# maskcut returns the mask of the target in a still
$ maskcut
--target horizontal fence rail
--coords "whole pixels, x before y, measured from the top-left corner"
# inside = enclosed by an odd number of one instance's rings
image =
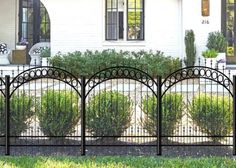
[[[175,71],[164,77],[150,75],[147,70],[126,66],[109,67],[96,72],[90,77],[77,77],[67,70],[56,67],[45,66],[19,70],[5,73],[1,70],[0,81],[0,153],[7,155],[132,155],[169,155],[173,153],[177,155],[235,155],[235,119],[236,98],[235,93],[236,78],[228,70],[201,66],[186,67]]]

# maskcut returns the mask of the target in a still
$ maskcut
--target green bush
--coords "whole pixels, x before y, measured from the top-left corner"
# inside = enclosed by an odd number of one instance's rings
[[[193,31],[194,30],[186,30],[185,35],[185,47],[186,57],[184,61],[186,66],[194,66],[196,59],[196,52],[195,39],[195,35]]]
[[[131,116],[131,102],[128,97],[121,94],[117,92],[107,91],[103,91],[105,92],[98,93],[96,96],[92,97],[87,106],[86,111],[86,125],[89,132],[94,136],[121,136],[124,131],[130,126]]]
[[[80,114],[78,108],[78,101],[77,97],[75,93],[71,91],[59,91],[49,90],[43,94],[41,100],[41,104],[42,108],[38,113],[39,124],[43,133],[47,136],[65,136],[74,132],[76,132],[74,128],[78,123],[80,116]]]
[[[205,58],[216,58],[218,54],[216,50],[214,49],[207,49],[206,51],[202,52],[202,56]]]
[[[24,92],[18,94],[16,93],[11,97],[10,102],[10,135],[13,136],[19,136],[20,134],[28,129],[31,122],[31,118],[34,114],[34,110],[33,110],[35,105],[34,101],[34,97],[27,96]],[[5,100],[3,96],[0,99],[0,105],[1,103],[0,110],[0,133],[1,135],[5,134],[5,125],[6,127],[5,120]]]
[[[210,32],[208,36],[207,43],[207,45],[206,45],[208,49],[213,49],[218,52],[226,52],[226,49],[227,43],[226,39],[222,33],[218,31],[214,32]]]
[[[172,135],[175,128],[176,124],[182,117],[183,104],[182,95],[178,94],[165,94],[165,95],[162,100],[162,133],[165,135]],[[145,114],[144,120],[140,120],[142,121],[143,128],[147,130],[150,135],[156,136],[157,126],[157,100],[155,96],[151,96],[146,99],[142,102],[142,107]]]
[[[75,75],[79,77],[81,75],[89,77],[100,70],[105,68],[114,66],[121,65],[136,67],[140,69],[144,69],[144,71],[148,71],[149,74],[153,76],[160,75],[164,77],[168,75],[170,72],[181,68],[181,61],[177,58],[172,58],[164,55],[162,52],[158,51],[154,52],[150,51],[148,52],[144,51],[134,52],[123,51],[117,52],[114,50],[104,50],[102,51],[87,51],[83,53],[78,51],[73,53],[63,54],[60,53],[50,59],[50,63],[55,66],[64,67],[68,70],[69,69]]]
[[[45,47],[42,51],[40,55],[42,57],[47,58],[51,56],[51,51],[50,47]]]
[[[202,132],[206,133],[210,136],[225,136],[229,134],[232,130],[233,110],[232,104],[232,100],[227,97],[219,96],[214,96],[204,94],[200,94],[199,96],[194,97],[190,106],[190,113],[194,122],[202,129]],[[213,141],[218,141],[222,139],[223,138],[212,138]]]

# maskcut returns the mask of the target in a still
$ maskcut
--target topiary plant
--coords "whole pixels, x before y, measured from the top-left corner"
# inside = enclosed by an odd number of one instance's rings
[[[176,123],[182,118],[183,100],[182,95],[178,94],[165,94],[165,95],[162,100],[162,133],[165,135],[172,135],[175,128]],[[147,130],[150,135],[156,136],[157,126],[157,100],[155,96],[151,96],[146,99],[142,102],[143,111],[145,114],[144,120],[140,120],[142,121],[143,128]]]
[[[186,30],[185,35],[185,47],[186,57],[184,61],[186,66],[194,66],[196,59],[196,51],[195,40],[195,36],[193,30]]]
[[[218,31],[214,31],[216,32],[211,32],[209,33],[207,41],[207,45],[206,45],[208,49],[213,49],[217,52],[226,52],[226,49],[227,43],[226,39],[222,33]]]
[[[77,125],[80,118],[80,114],[78,108],[78,100],[76,94],[71,91],[61,91],[47,90],[42,96],[41,100],[41,104],[42,108],[38,113],[39,124],[43,133],[47,136],[65,136],[74,132],[76,132],[75,131],[74,127]]]
[[[233,115],[232,100],[227,97],[219,96],[214,96],[203,94],[201,94],[195,97],[194,97],[190,106],[190,113],[194,122],[202,129],[202,132],[206,133],[210,136],[225,136],[229,134],[232,130],[233,126]],[[214,142],[220,140],[224,137],[213,137],[212,139]]]
[[[86,110],[86,125],[89,132],[94,136],[121,136],[124,131],[130,126],[131,116],[131,102],[128,97],[123,95],[118,92],[106,91],[104,91],[91,98],[91,99],[88,104]]]
[[[10,135],[13,136],[20,136],[21,133],[27,130],[31,121],[30,119],[34,114],[34,113],[33,107],[35,106],[34,99],[33,97],[27,96],[23,91],[22,93],[16,94],[13,95],[10,100]],[[0,105],[1,103],[0,110],[1,110],[0,115],[0,133],[1,135],[5,134],[6,125],[5,120],[5,100],[2,96],[0,99]]]

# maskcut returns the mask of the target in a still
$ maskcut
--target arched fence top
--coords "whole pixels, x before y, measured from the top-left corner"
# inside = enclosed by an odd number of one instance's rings
[[[222,72],[216,69],[210,68],[211,67],[197,66],[193,66],[189,67],[186,67],[178,70],[174,72],[165,78],[165,79],[162,83],[162,89],[163,87],[166,89],[163,89],[162,96],[174,85],[184,80],[188,79],[201,78],[210,80],[215,82],[221,85],[226,89],[227,89],[229,93],[233,96],[233,94],[231,90],[230,91],[230,86],[233,86],[233,83],[228,76],[227,76]]]
[[[67,71],[66,70],[55,67],[45,66],[40,66],[42,67],[37,67],[31,68],[22,72],[15,77],[13,79],[10,83],[10,87],[14,88],[13,89],[11,93],[11,96],[14,92],[14,91],[22,85],[31,81],[45,78],[54,79],[61,81],[69,85],[70,86],[81,96],[79,91],[78,88],[81,84],[79,80],[74,75]]]
[[[149,88],[153,93],[156,97],[157,95],[157,94],[153,87],[158,85],[156,81],[147,73],[143,71],[133,67],[123,66],[118,66],[114,67],[110,67],[102,70],[94,74],[93,76],[89,78],[85,85],[88,86],[88,90],[86,96],[90,93],[90,91],[98,85],[108,80],[115,79],[129,79],[137,81],[143,84]]]
[[[4,89],[5,91],[5,83],[3,79],[1,77],[0,79],[0,91],[5,97]]]

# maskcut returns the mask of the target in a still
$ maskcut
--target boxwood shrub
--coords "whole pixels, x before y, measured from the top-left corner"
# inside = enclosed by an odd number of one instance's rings
[[[13,136],[19,136],[20,134],[28,129],[31,122],[31,118],[34,114],[34,109],[35,104],[34,97],[26,95],[23,91],[22,93],[14,93],[10,100],[10,135]],[[0,133],[1,135],[5,134],[5,128],[6,124],[5,119],[5,100],[3,96],[1,96],[0,101]]]
[[[214,95],[201,94],[199,95],[194,97],[190,106],[190,113],[193,120],[200,127],[202,131],[210,136],[224,136],[228,135],[232,131],[233,125],[233,114],[232,99],[226,96],[225,97],[217,95],[218,96]],[[216,137],[212,138],[213,141],[220,141],[223,137],[214,138]]]
[[[50,59],[50,63],[55,66],[64,67],[68,70],[69,69],[74,75],[79,76],[83,75],[88,77],[99,71],[101,69],[108,67],[120,65],[133,66],[148,72],[150,75],[154,76],[161,75],[163,78],[171,72],[181,68],[181,61],[177,58],[173,58],[169,56],[165,56],[163,52],[159,51],[141,51],[137,52],[121,51],[118,52],[114,50],[105,50],[101,51],[87,51],[83,53],[78,51],[71,53],[63,54],[59,53],[55,56]]]
[[[130,126],[131,116],[131,104],[132,104],[128,97],[123,95],[123,94],[117,92],[107,91],[103,91],[91,98],[87,105],[86,112],[86,125],[89,132],[94,136],[121,136],[124,131]]]
[[[71,91],[62,91],[48,90],[42,95],[41,100],[41,104],[42,108],[38,113],[39,124],[43,133],[47,136],[65,136],[74,132],[75,132],[75,127],[78,123],[80,116],[78,105],[78,101],[77,97],[75,93]]]
[[[183,100],[182,95],[178,94],[170,93],[172,94],[167,93],[163,98],[162,103],[162,131],[163,135],[172,135],[175,128],[176,124],[182,117],[183,104]],[[155,96],[151,96],[142,101],[142,108],[145,115],[143,119],[141,119],[142,124],[144,129],[146,129],[150,135],[156,136],[157,126],[157,100]]]

